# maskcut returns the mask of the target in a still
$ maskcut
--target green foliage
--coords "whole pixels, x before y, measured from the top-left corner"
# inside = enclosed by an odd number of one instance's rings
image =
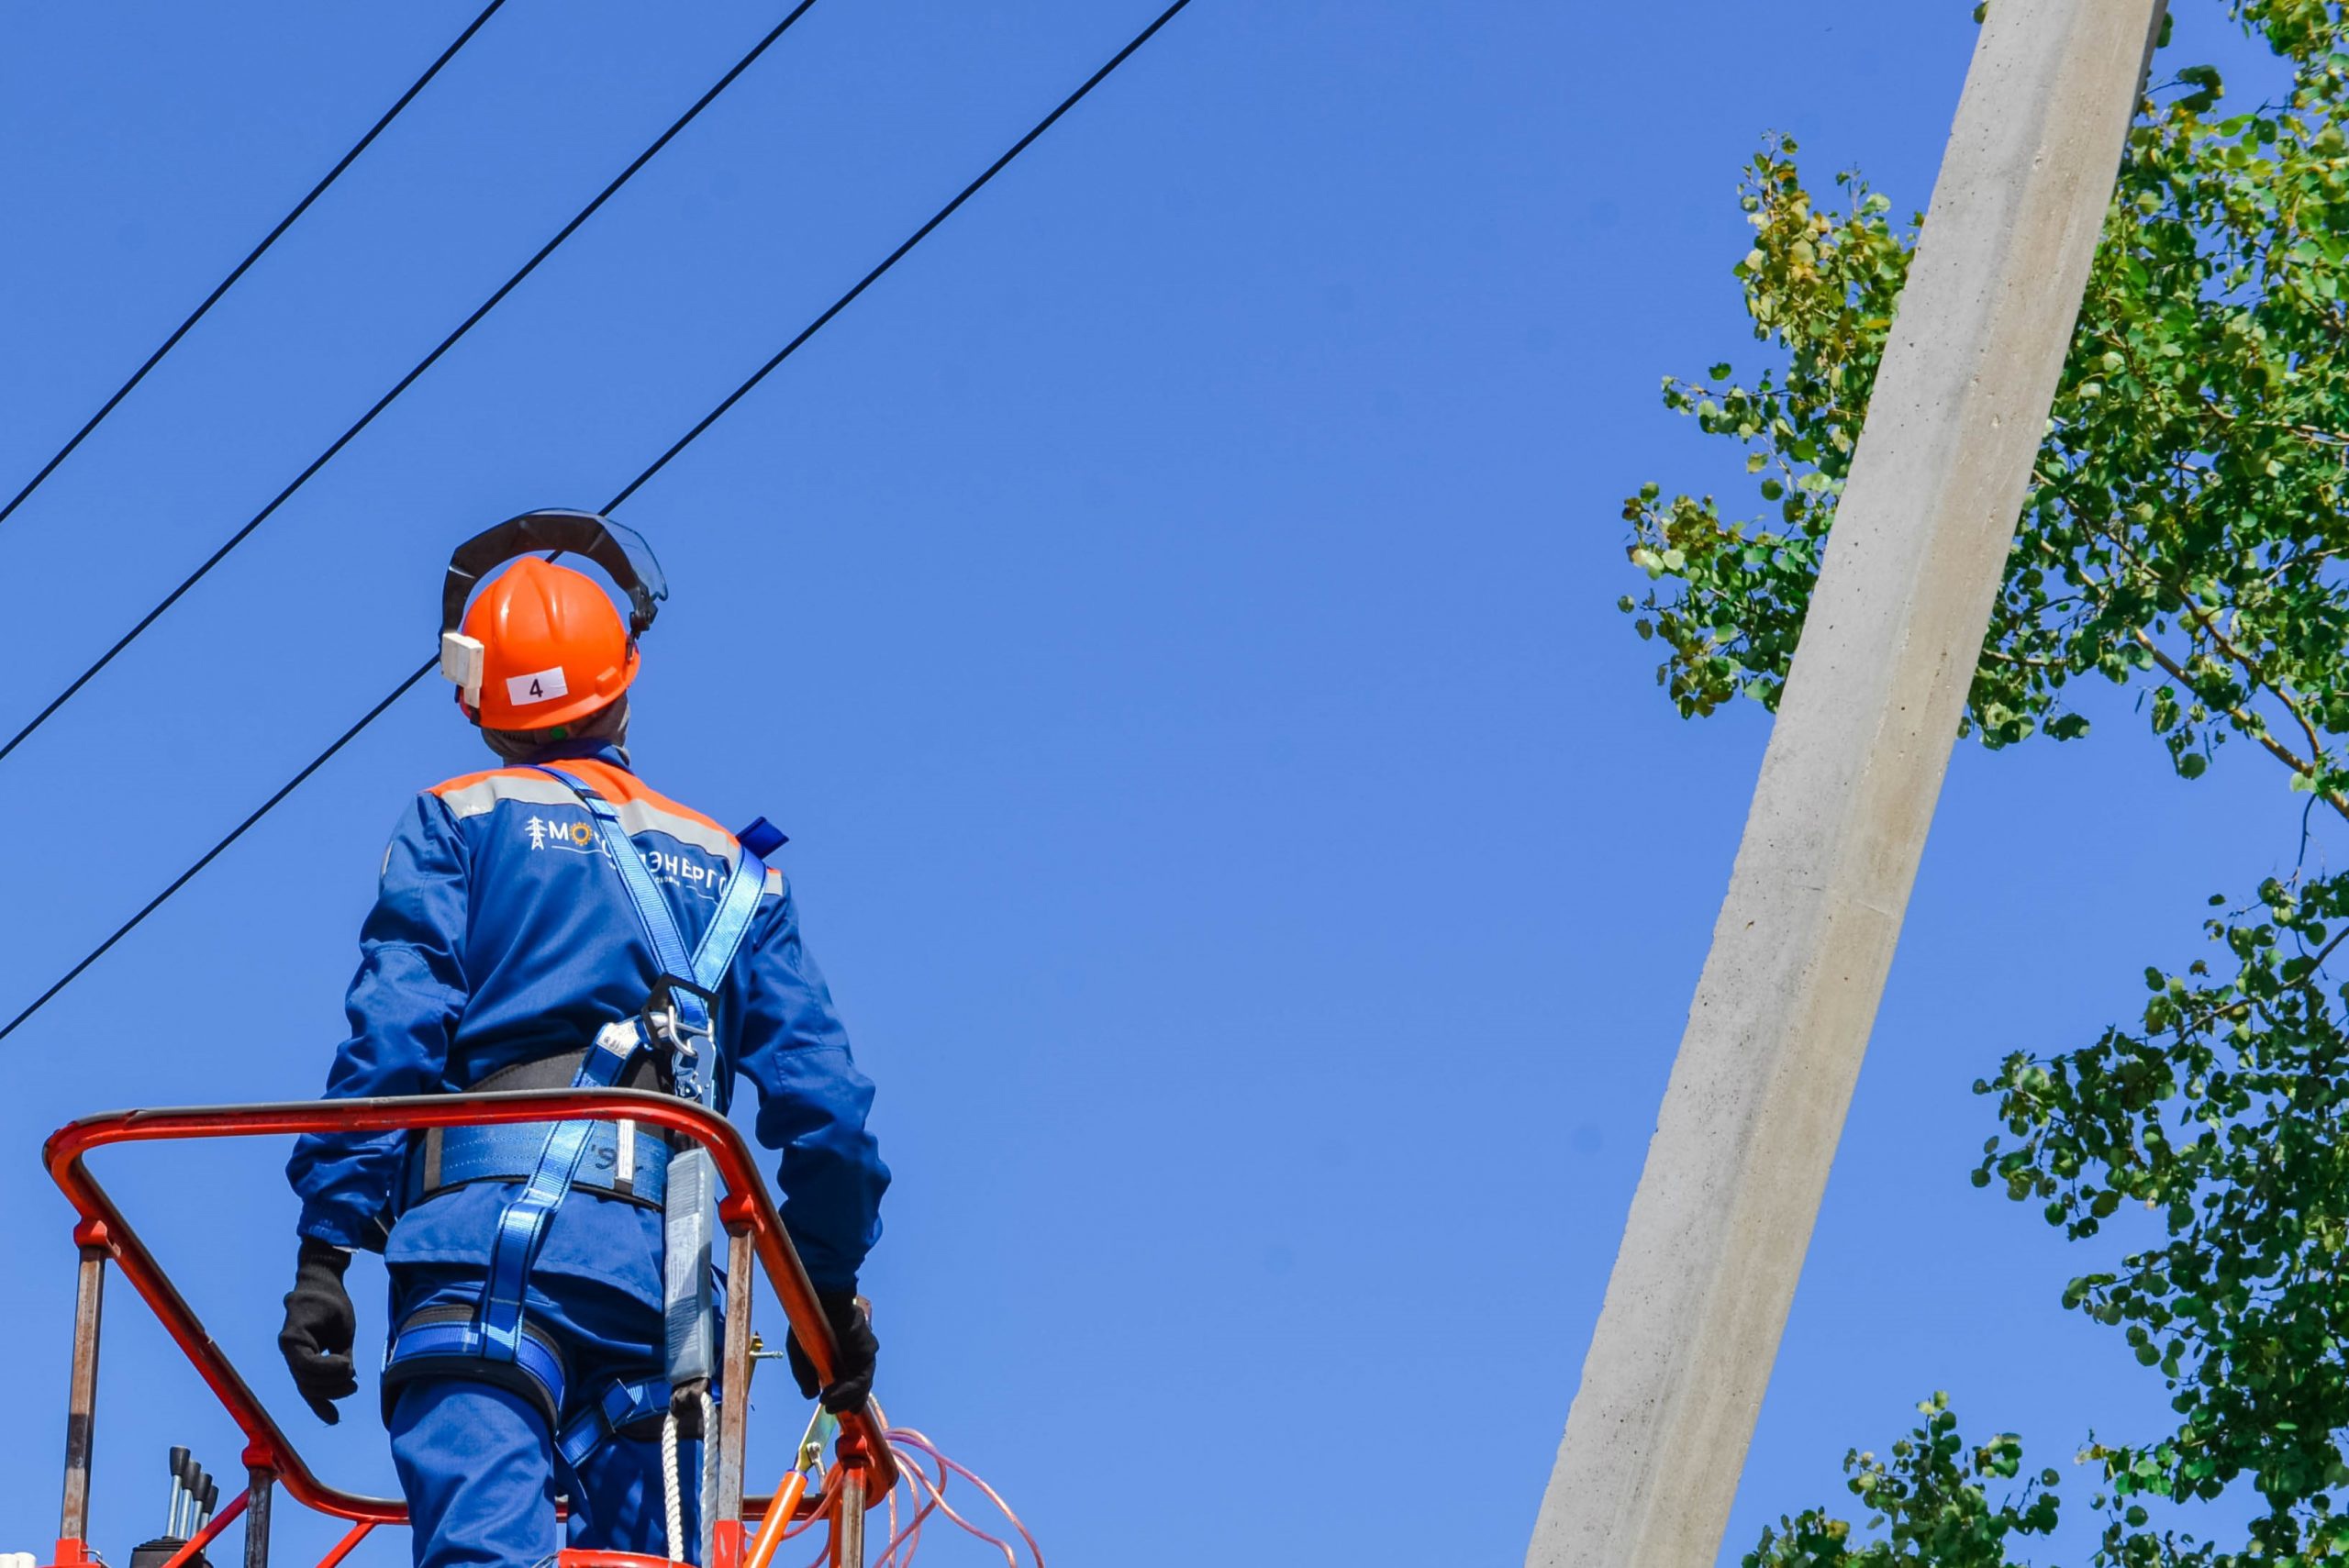
[[[2009,1539],[2050,1532],[2058,1519],[2057,1473],[2050,1468],[2025,1481],[2011,1496],[1993,1504],[1986,1483],[2015,1481],[2021,1470],[2022,1445],[2013,1434],[2001,1434],[1968,1451],[1943,1393],[1917,1407],[1924,1421],[1892,1445],[1889,1462],[1856,1450],[1845,1455],[1846,1487],[1873,1515],[1867,1525],[1882,1538],[1864,1544],[1853,1542],[1851,1526],[1818,1508],[1781,1519],[1742,1561],[1742,1568],[1865,1568],[1904,1563],[1929,1563],[1940,1568],[2007,1568]]]
[[[2190,66],[2147,99],[2130,144],[1966,714],[1965,727],[1991,746],[2085,734],[2086,721],[2064,706],[2066,684],[2088,673],[2142,689],[2179,772],[2194,777],[2227,739],[2250,739],[2349,816],[2349,590],[2336,563],[2349,539],[2349,71],[2338,5],[2275,1],[2234,7],[2288,53],[2291,80],[2281,102],[2219,118],[2222,84],[2212,69]],[[1700,380],[1666,379],[1664,404],[1741,446],[1765,511],[1731,521],[1715,500],[1644,486],[1626,502],[1631,557],[1653,580],[1647,595],[1623,604],[1666,650],[1658,677],[1685,715],[1706,715],[1737,694],[1776,705],[1842,490],[1917,233],[1854,173],[1837,175],[1838,206],[1820,204],[1801,181],[1793,140],[1778,138],[1755,155],[1740,192],[1755,239],[1736,268],[1753,332],[1780,361],[1747,384],[1720,363]]]
[[[1846,173],[1837,180],[1852,199],[1850,215],[1840,218],[1814,210],[1796,172],[1792,139],[1780,138],[1756,156],[1741,199],[1759,231],[1756,245],[1736,267],[1757,332],[1788,350],[1788,363],[1747,387],[1730,383],[1730,366],[1717,365],[1709,383],[1665,380],[1664,404],[1697,419],[1700,429],[1739,440],[1776,520],[1732,527],[1722,522],[1713,497],[1662,499],[1659,486],[1649,484],[1626,503],[1624,515],[1636,528],[1630,558],[1661,584],[1638,607],[1641,636],[1659,635],[1671,653],[1657,673],[1684,715],[1707,715],[1741,690],[1775,706],[1859,430],[1859,423],[1908,263],[1908,249],[1884,221],[1889,204]]]
[[[2139,1361],[2166,1379],[2179,1423],[2159,1440],[2092,1449],[2120,1493],[2204,1501],[2247,1476],[2269,1506],[2252,1536],[2273,1557],[2349,1554],[2349,1518],[2334,1513],[2331,1494],[2349,1484],[2340,1438],[2349,1426],[2349,1051],[2348,988],[2328,982],[2323,963],[2349,930],[2349,874],[2294,887],[2270,880],[2249,915],[2211,918],[2205,929],[2224,956],[2174,975],[2148,970],[2149,998],[2136,1028],[2113,1027],[2092,1044],[2043,1061],[2016,1052],[1976,1091],[1995,1095],[2006,1133],[1990,1140],[1975,1182],[1998,1185],[2074,1239],[2094,1236],[2127,1207],[2151,1212],[2154,1243],[2067,1284],[2064,1304],[2122,1332]]]
[[[2215,69],[2178,68],[2141,103],[1965,716],[1964,729],[1992,748],[2087,733],[2070,683],[2092,675],[2132,691],[2177,774],[2195,778],[2226,743],[2247,740],[2290,784],[2349,819],[2349,0],[2206,0],[2273,48],[2279,86],[2266,101],[2237,110]],[[2171,1429],[2086,1447],[2100,1568],[2273,1568],[2349,1557],[2349,987],[2327,964],[2349,932],[2349,875],[2264,882],[2253,904],[2206,922],[2213,954],[2177,973],[2148,968],[2143,1015],[2070,1051],[2017,1051],[1976,1089],[1996,1102],[2000,1127],[1974,1173],[2081,1243],[2110,1233],[2126,1251],[2069,1282],[2062,1303],[2116,1333],[2171,1396]],[[1792,139],[1764,145],[1740,186],[1753,244],[1734,270],[1767,368],[1741,378],[1728,362],[1664,384],[1664,405],[1739,447],[1756,500],[1736,508],[1649,484],[1625,502],[1629,553],[1649,585],[1620,605],[1664,652],[1657,680],[1684,716],[1706,716],[1737,696],[1776,705],[1843,489],[1920,224],[1848,172],[1820,199],[1803,181]],[[2056,1472],[1993,1497],[2021,1473],[2017,1439],[1968,1447],[1939,1396],[1887,1460],[1847,1455],[1847,1485],[1869,1515],[1858,1529],[1820,1507],[1782,1518],[1744,1560],[1749,1568],[1907,1563],[2000,1568],[2057,1520]],[[2232,1547],[2155,1527],[2225,1495],[2256,1499],[2255,1518]]]

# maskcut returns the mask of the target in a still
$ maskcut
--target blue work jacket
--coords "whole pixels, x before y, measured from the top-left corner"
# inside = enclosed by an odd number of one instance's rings
[[[588,1046],[605,1024],[639,1014],[660,971],[640,922],[585,810],[563,784],[526,765],[465,775],[417,795],[404,815],[384,857],[377,901],[362,931],[362,961],[345,1003],[352,1034],[338,1051],[327,1082],[328,1097],[462,1092],[502,1067]],[[717,1104],[726,1109],[738,1072],[756,1087],[758,1141],[780,1152],[781,1214],[818,1287],[848,1289],[880,1229],[877,1208],[890,1175],[865,1125],[874,1087],[857,1068],[822,976],[802,946],[794,902],[780,872],[772,869],[751,929],[718,992]],[[303,1136],[287,1173],[301,1203],[299,1233],[345,1246],[382,1248],[389,1262],[484,1266],[510,1184],[485,1181],[453,1189],[407,1210],[385,1233],[384,1218],[404,1175],[406,1134]],[[552,745],[531,761],[558,763],[611,801],[691,946],[708,924],[740,847],[731,832],[645,787],[617,747],[586,741]],[[533,1273],[616,1284],[648,1303],[660,1301],[660,1217],[627,1201],[574,1191],[552,1220]]]

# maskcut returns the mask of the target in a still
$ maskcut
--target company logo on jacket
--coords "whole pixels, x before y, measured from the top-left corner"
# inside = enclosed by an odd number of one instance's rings
[[[509,767],[465,775],[437,785],[429,791],[477,844],[508,846],[503,851],[529,861],[556,850],[582,856],[609,857],[605,840],[568,786],[530,767]],[[653,791],[627,770],[593,757],[565,760],[561,765],[575,770],[611,803],[648,871],[659,881],[693,895],[697,903],[716,904],[740,851],[738,840],[711,819]],[[778,895],[783,891],[780,873],[770,867],[767,893]]]
[[[692,855],[640,849],[640,859],[656,878],[670,881],[715,902],[718,895],[718,887],[731,868],[726,865],[707,863]],[[566,823],[533,816],[521,825],[533,852],[551,848],[588,854],[609,855],[609,850],[591,823],[584,821]]]

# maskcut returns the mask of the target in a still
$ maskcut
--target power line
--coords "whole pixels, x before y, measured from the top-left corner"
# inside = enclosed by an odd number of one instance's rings
[[[800,0],[796,6],[518,270],[289,483],[17,731],[0,749],[0,761],[6,758],[250,535],[505,299],[729,85],[815,4],[815,0]]]
[[[436,666],[437,662],[429,662],[408,676],[126,922],[97,945],[4,1028],[0,1028],[0,1040],[14,1031],[253,827]]]
[[[1144,44],[1190,1],[1176,0],[919,228],[779,350],[620,492],[605,509],[609,511],[624,501],[707,429],[941,225]]]
[[[1116,70],[1191,2],[1176,0],[885,258],[819,315],[604,505],[604,513],[615,511],[818,331],[839,314]],[[427,660],[393,686],[376,704],[158,895],[72,966],[0,1029],[0,1039],[6,1038],[248,831],[407,692],[437,668],[437,660]]]
[[[211,309],[337,180],[507,2],[492,0],[311,189],[300,199],[82,426],[0,509],[0,523],[11,516]]]

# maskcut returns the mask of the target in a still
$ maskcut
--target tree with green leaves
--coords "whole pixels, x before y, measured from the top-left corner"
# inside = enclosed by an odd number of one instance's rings
[[[1961,728],[1990,748],[2085,738],[2090,725],[2066,698],[2088,676],[2135,691],[2176,773],[2194,779],[2231,743],[2273,767],[2302,808],[2349,816],[2349,0],[2206,0],[2189,21],[2232,22],[2266,42],[2278,63],[2272,95],[2237,109],[2212,67],[2169,68],[2170,25],[2135,123]],[[2144,1012],[2085,1046],[2012,1054],[1974,1087],[1996,1106],[1998,1127],[1973,1180],[2031,1206],[2068,1238],[2087,1241],[2128,1202],[2153,1212],[2160,1240],[2070,1281],[2063,1304],[2118,1331],[2171,1393],[2175,1428],[2087,1448],[2101,1565],[2222,1567],[2349,1559],[2349,986],[2331,962],[2349,929],[2349,875],[2266,879],[2239,907],[2214,897],[2210,955],[2176,974],[2149,968]],[[1753,246],[1735,268],[1764,367],[1744,378],[1728,361],[1664,384],[1665,406],[1742,449],[1760,510],[1728,516],[1718,500],[1644,486],[1626,503],[1630,557],[1650,581],[1620,606],[1664,653],[1657,680],[1684,716],[1704,716],[1740,696],[1774,707],[1781,692],[1919,231],[1853,172],[1816,195],[1783,136],[1756,153],[1740,191]],[[1783,1518],[1744,1559],[1753,1568],[1906,1563],[1998,1568],[2056,1526],[2059,1473],[2026,1473],[2012,1434],[1969,1445],[1939,1396],[1885,1458],[1854,1451],[1845,1461],[1858,1526],[1817,1508]],[[2242,1488],[2258,1503],[2243,1540],[2198,1539],[2191,1507]]]

